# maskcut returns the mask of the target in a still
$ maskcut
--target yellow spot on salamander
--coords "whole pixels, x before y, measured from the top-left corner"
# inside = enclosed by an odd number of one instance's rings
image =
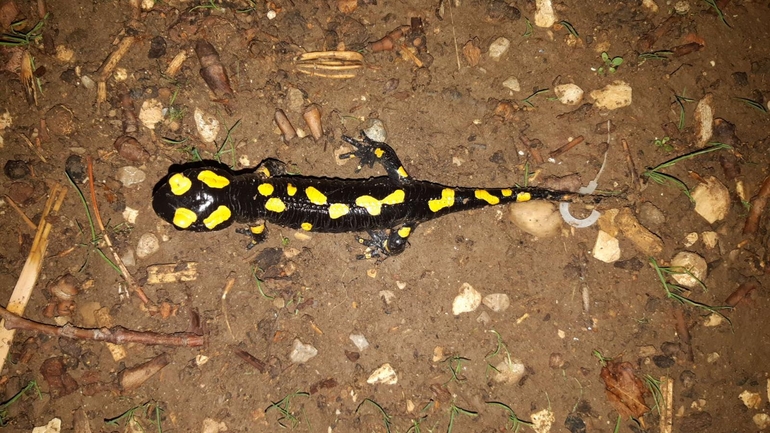
[[[500,202],[499,198],[489,193],[488,191],[484,190],[476,190],[475,193],[475,197],[478,199],[486,201],[487,203],[491,205],[495,205],[499,203]]]
[[[259,193],[264,196],[270,196],[274,191],[274,186],[268,183],[264,183],[259,185],[257,189],[258,189]]]
[[[405,191],[399,188],[384,198],[380,200],[368,195],[361,196],[356,199],[356,205],[365,208],[368,213],[373,216],[376,216],[381,214],[382,205],[391,205],[404,203],[405,197]]]
[[[191,225],[197,220],[197,216],[192,210],[185,208],[177,208],[174,215],[173,222],[174,225],[182,229],[186,229]]]
[[[454,204],[455,196],[455,190],[448,188],[442,189],[442,194],[440,199],[429,200],[428,204],[431,211],[436,212],[440,211],[442,209],[450,207]]]
[[[328,210],[330,219],[336,219],[348,214],[350,210],[349,206],[345,204],[339,203],[334,203],[330,205]]]
[[[229,185],[230,181],[225,177],[217,174],[212,171],[208,170],[204,170],[199,173],[197,177],[203,183],[210,187],[219,189],[223,188],[228,185]]]
[[[263,233],[266,227],[265,224],[261,224],[259,225],[250,227],[251,234],[252,233],[256,235],[259,235]]]
[[[374,152],[377,158],[381,158],[384,154],[385,152],[384,150],[380,148],[376,148]]]
[[[261,174],[266,178],[272,177],[271,176],[269,169],[263,166],[264,167],[259,167],[256,172]]]
[[[182,195],[187,192],[190,188],[192,183],[190,179],[186,176],[181,173],[177,173],[169,178],[169,185],[173,194],[178,196]]]
[[[512,194],[512,190],[510,189],[502,189],[501,192],[502,196],[505,197],[510,197]]]
[[[310,202],[317,205],[323,205],[327,204],[327,197],[317,189],[311,186],[305,189],[306,195]]]
[[[522,202],[529,201],[531,198],[531,194],[528,192],[521,192],[517,194],[516,199],[517,202]]]
[[[284,211],[286,208],[285,204],[280,198],[274,197],[271,198],[266,201],[265,206],[267,210],[279,213]]]
[[[402,238],[407,238],[411,233],[411,228],[409,227],[402,227],[397,231],[398,235]]]
[[[301,228],[306,231],[311,231],[312,229],[312,224],[308,222],[305,222],[301,224]]]
[[[207,218],[203,220],[204,225],[209,229],[214,229],[218,225],[223,222],[229,220],[232,214],[229,208],[224,206],[220,205],[217,209],[212,212]]]
[[[399,167],[397,170],[398,174],[403,178],[408,178],[408,175],[406,171],[403,166],[399,166]]]
[[[287,194],[292,197],[296,194],[297,190],[297,189],[293,184],[289,183],[288,185],[287,183]]]

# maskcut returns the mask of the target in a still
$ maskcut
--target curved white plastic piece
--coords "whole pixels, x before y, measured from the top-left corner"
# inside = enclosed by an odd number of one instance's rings
[[[572,216],[569,211],[569,202],[559,202],[559,210],[563,220],[573,227],[580,228],[584,228],[589,227],[595,223],[600,218],[601,213],[594,209],[589,216],[583,219],[579,219]],[[582,194],[590,194],[594,192],[597,186],[596,180],[591,180],[587,187],[582,187],[577,191]]]

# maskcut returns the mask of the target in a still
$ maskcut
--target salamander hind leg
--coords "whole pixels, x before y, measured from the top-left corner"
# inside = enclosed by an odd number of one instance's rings
[[[255,173],[262,178],[269,178],[284,175],[288,173],[286,163],[276,159],[270,158],[262,161],[257,167]]]
[[[387,231],[369,231],[370,239],[366,239],[361,237],[357,237],[357,241],[368,248],[362,255],[357,255],[358,260],[376,258],[382,259],[402,253],[405,249],[408,243],[408,238],[416,227],[416,223],[405,223],[399,228],[394,228]]]
[[[267,228],[264,221],[260,220],[251,225],[247,228],[236,229],[237,233],[246,235],[250,237],[250,241],[247,245],[246,248],[250,250],[258,244],[264,242],[267,238]]]
[[[356,149],[352,152],[346,153],[339,156],[340,159],[359,158],[359,163],[356,172],[361,170],[365,166],[373,167],[375,162],[379,162],[384,168],[389,178],[399,183],[405,183],[409,181],[409,176],[395,152],[388,144],[372,140],[362,133],[363,140],[357,140],[347,136],[342,136],[343,140],[352,145]]]

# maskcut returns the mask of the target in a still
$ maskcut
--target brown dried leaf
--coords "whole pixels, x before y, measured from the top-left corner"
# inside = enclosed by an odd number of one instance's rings
[[[628,362],[610,361],[606,366],[602,368],[600,375],[605,384],[606,395],[609,401],[622,417],[628,416],[637,419],[651,410],[645,403],[644,396],[648,392],[641,379],[635,376],[632,364]]]
[[[463,47],[462,51],[465,58],[469,66],[474,67],[478,65],[480,58],[481,51],[479,47],[474,44],[474,41],[468,41]]]

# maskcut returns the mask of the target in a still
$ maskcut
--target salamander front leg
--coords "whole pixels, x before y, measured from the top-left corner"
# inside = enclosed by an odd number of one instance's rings
[[[342,139],[353,146],[355,150],[351,152],[340,155],[339,159],[359,158],[359,163],[356,172],[358,172],[365,166],[373,167],[375,162],[379,162],[384,168],[389,178],[398,183],[405,183],[409,181],[409,176],[395,152],[388,144],[372,140],[362,133],[363,140],[358,140],[344,135]]]
[[[258,244],[264,242],[267,238],[267,228],[264,221],[259,220],[254,224],[249,226],[249,228],[244,228],[236,229],[237,233],[246,235],[250,237],[251,239],[249,243],[246,247],[249,250],[256,246]]]
[[[357,237],[357,241],[367,247],[366,251],[362,255],[358,255],[357,259],[385,258],[402,253],[405,249],[408,243],[408,238],[416,227],[416,223],[406,223],[399,228],[386,231],[369,231],[370,239],[366,239],[361,237]]]

